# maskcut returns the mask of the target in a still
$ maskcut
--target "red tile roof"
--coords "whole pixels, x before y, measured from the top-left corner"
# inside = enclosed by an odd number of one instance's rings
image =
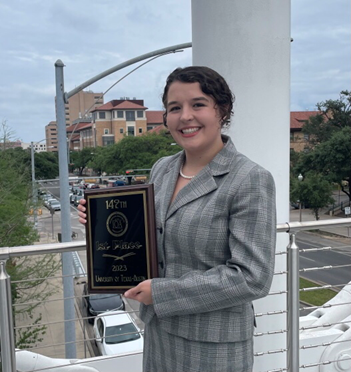
[[[92,123],[88,123],[84,122],[82,123],[74,124],[66,128],[66,132],[68,133],[72,133],[72,131],[77,132],[83,129],[88,129],[86,128],[92,127]]]
[[[100,106],[91,111],[93,112],[96,111],[109,111],[113,109],[146,109],[148,108],[144,106],[144,104],[143,100],[112,100],[103,105]]]
[[[162,131],[168,131],[168,129],[162,124],[160,125],[159,125],[148,131],[145,133],[155,133],[159,134]]]
[[[146,111],[146,116],[148,125],[149,124],[163,124],[163,115],[164,111]]]
[[[306,121],[312,116],[318,115],[319,111],[293,111],[291,112],[290,113],[290,129],[301,129]]]
[[[80,142],[80,135],[78,134],[73,134],[72,139],[71,137],[71,142],[78,142],[76,141]]]

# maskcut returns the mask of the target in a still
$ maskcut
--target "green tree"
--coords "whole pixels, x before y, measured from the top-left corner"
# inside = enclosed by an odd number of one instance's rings
[[[104,158],[103,171],[110,174],[116,174],[114,173],[124,174],[127,169],[150,169],[155,162],[160,158],[164,156],[168,156],[178,152],[182,149],[178,145],[174,145],[174,141],[171,136],[165,131],[159,134],[153,133],[146,134],[142,136],[128,136],[124,138],[116,144],[106,148],[103,154]]]
[[[351,178],[351,92],[347,91],[342,91],[338,100],[328,100],[317,104],[317,108],[321,112],[317,115],[312,117],[303,127],[303,132],[309,135],[310,151],[301,155],[297,163],[295,171],[304,174],[311,170],[322,174],[323,178],[331,182],[339,184],[342,191],[348,196],[351,202],[350,186]]]
[[[35,158],[35,177],[37,180],[50,179],[56,179],[59,175],[58,154],[53,152],[49,152],[43,151],[45,152],[39,152],[34,154]]]
[[[0,237],[1,245],[11,247],[15,246],[30,245],[38,240],[38,235],[29,216],[29,212],[32,207],[32,195],[31,172],[28,162],[28,152],[18,148],[0,151]],[[41,314],[35,311],[42,301],[53,293],[53,288],[47,289],[48,284],[42,279],[57,270],[60,264],[49,255],[35,258],[22,257],[9,259],[6,263],[6,268],[11,278],[11,287],[12,301],[14,305],[14,321],[20,317],[31,320],[36,326],[24,327],[16,330],[15,340],[17,348],[24,348],[37,343],[45,332],[46,327],[39,324],[41,320]]]
[[[78,175],[82,177],[84,170],[93,159],[94,155],[95,148],[86,147],[88,148],[84,148],[80,151],[75,151],[70,154],[71,161],[74,165],[74,169],[78,170]]]
[[[339,99],[333,100],[327,100],[316,104],[317,110],[320,112],[316,115],[311,117],[304,125],[302,129],[303,133],[309,136],[309,142],[312,147],[329,140],[332,135],[345,127],[351,127],[351,92],[346,90],[340,93]]]
[[[335,201],[332,197],[332,186],[330,182],[324,178],[321,174],[313,172],[308,172],[304,177],[303,181],[299,181],[296,177],[291,177],[290,182],[290,196],[291,200],[299,201],[303,205],[308,205],[314,215],[316,220],[319,220],[320,209],[325,207],[329,205]]]

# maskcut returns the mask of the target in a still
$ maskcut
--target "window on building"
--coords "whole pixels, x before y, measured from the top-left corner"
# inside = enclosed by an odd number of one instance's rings
[[[310,138],[309,134],[306,134],[305,132],[304,136],[304,140],[308,141]]]
[[[144,115],[143,111],[139,110],[137,112],[137,117],[139,118],[143,118],[144,116]]]
[[[135,121],[135,111],[126,111],[126,121]]]
[[[123,128],[120,128],[120,132],[122,135],[124,131]]]
[[[112,136],[105,136],[107,137],[102,137],[103,146],[106,146],[114,144],[114,137]]]
[[[104,128],[104,134],[106,134],[104,135],[109,134],[109,129],[108,128]]]
[[[294,140],[294,134],[292,133],[290,133],[290,141],[293,142]]]
[[[134,126],[128,126],[127,128],[127,132],[128,136],[133,136],[135,135],[135,131]]]
[[[123,111],[119,110],[117,110],[117,118],[123,118],[124,116]]]
[[[143,131],[142,130],[142,128],[139,128],[138,132],[139,132],[140,135]]]
[[[99,119],[106,119],[106,113],[104,112],[99,112]]]

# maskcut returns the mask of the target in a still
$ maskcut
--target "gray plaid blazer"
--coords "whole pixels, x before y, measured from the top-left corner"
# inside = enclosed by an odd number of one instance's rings
[[[152,280],[153,305],[141,305],[140,316],[145,323],[149,323],[153,316],[157,316],[161,327],[167,332],[192,340],[212,342],[234,342],[246,340],[253,335],[254,321],[253,300],[266,296],[269,291],[273,275],[276,231],[275,185],[270,173],[237,151],[230,137],[224,136],[225,146],[206,167],[201,170],[178,194],[175,200],[170,204],[174,189],[184,157],[183,151],[173,156],[162,158],[153,165],[150,182],[154,183],[155,193],[156,220],[159,269],[159,277]]]

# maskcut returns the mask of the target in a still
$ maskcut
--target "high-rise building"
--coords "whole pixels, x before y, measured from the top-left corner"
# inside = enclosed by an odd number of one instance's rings
[[[91,112],[104,103],[103,93],[98,93],[90,91],[80,91],[69,99],[67,104],[65,104],[65,113],[66,127],[69,127],[79,119],[84,119],[89,120],[92,116]],[[51,121],[45,128],[46,133],[46,137],[47,147],[48,151],[58,151],[58,143],[57,126],[56,121]]]
[[[91,117],[91,112],[99,106],[103,105],[104,101],[103,93],[97,93],[90,91],[80,91],[69,99],[67,104],[65,104],[65,110],[66,126],[70,126],[76,119]]]
[[[46,145],[47,151],[56,152],[58,151],[58,137],[56,121],[52,121],[47,125],[46,124],[45,129]]]

